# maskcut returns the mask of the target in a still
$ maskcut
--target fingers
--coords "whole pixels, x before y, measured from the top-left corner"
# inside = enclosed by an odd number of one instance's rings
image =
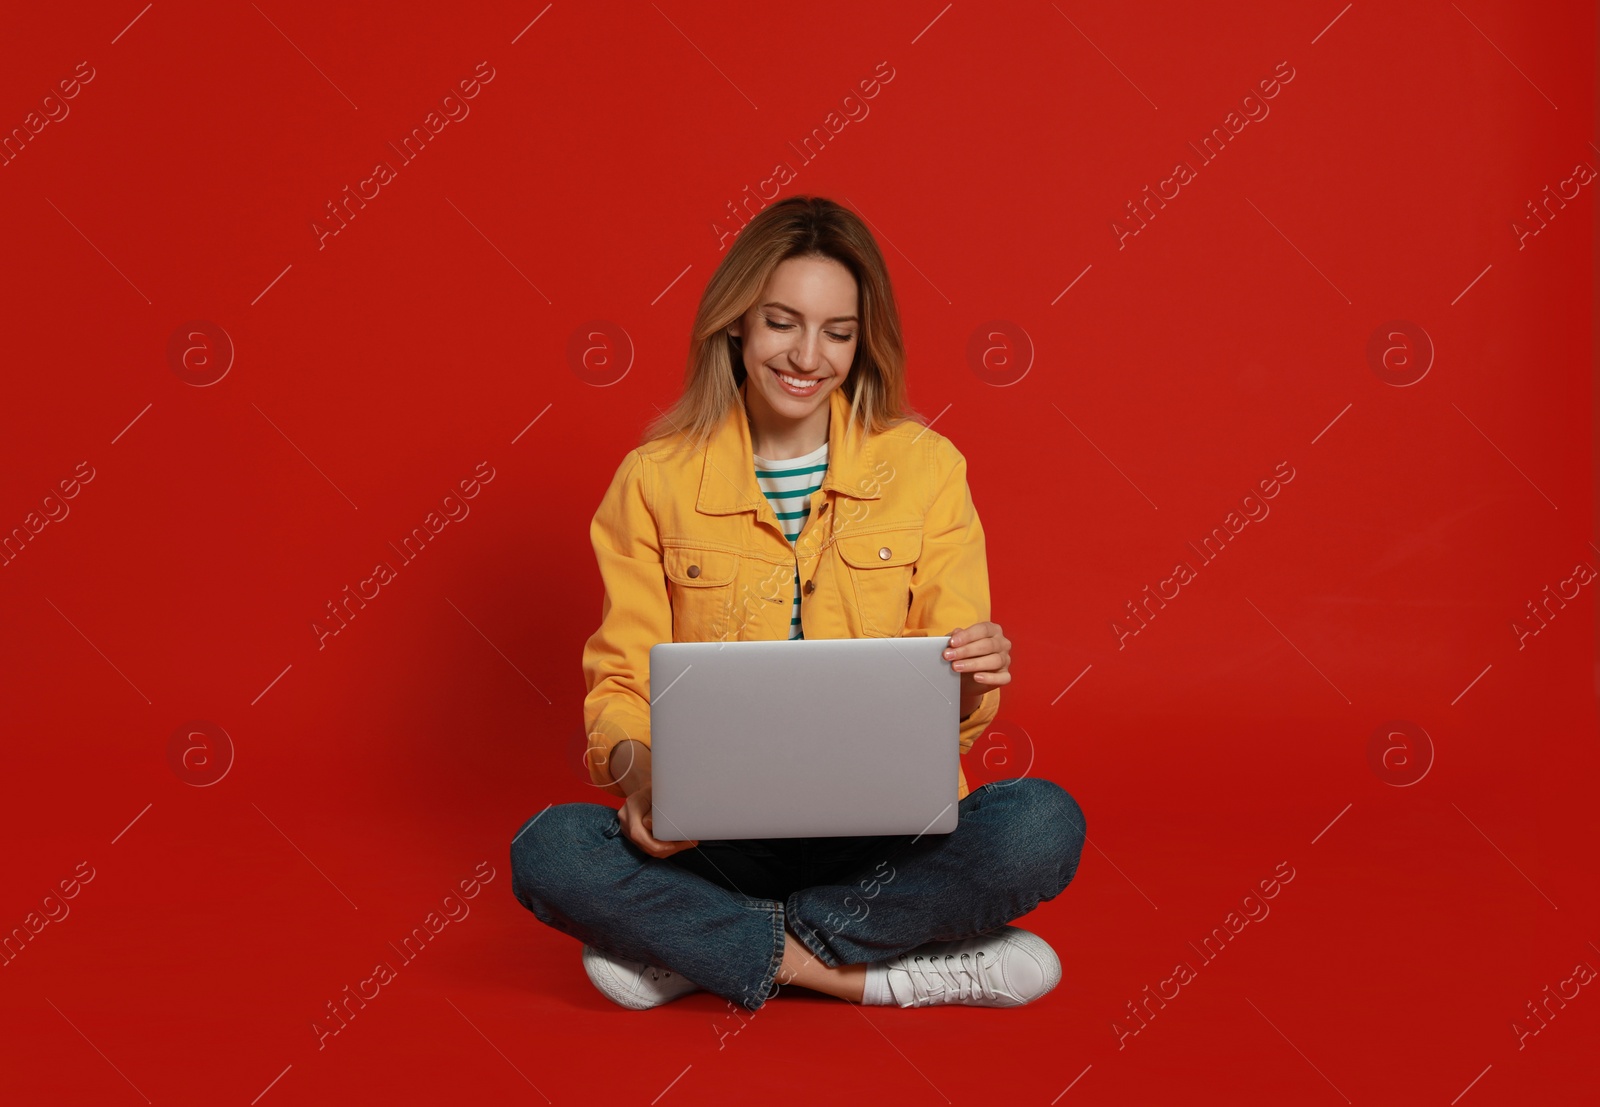
[[[652,819],[649,815],[639,816],[630,805],[625,804],[620,815],[626,837],[640,850],[655,858],[665,858],[688,848],[693,848],[699,845],[697,840],[675,841],[663,841],[655,838],[651,830]]]
[[[984,621],[951,632],[951,644],[942,654],[960,676],[963,697],[975,697],[1010,682],[1011,642],[1004,634],[999,624]]]
[[[655,838],[647,831],[629,837],[641,850],[658,859],[664,859],[684,850],[698,846],[698,841],[662,841]]]
[[[1009,664],[1011,641],[1002,634],[967,640],[956,646],[947,648],[941,656],[953,662],[953,667],[960,671],[966,671],[991,667],[986,663],[993,658],[999,659],[1001,669]]]
[[[958,628],[950,633],[951,643],[943,655],[947,658],[954,658],[979,655],[991,652],[1002,652],[1010,648],[1011,642],[1003,634],[1000,625],[990,622],[980,622],[966,628]]]

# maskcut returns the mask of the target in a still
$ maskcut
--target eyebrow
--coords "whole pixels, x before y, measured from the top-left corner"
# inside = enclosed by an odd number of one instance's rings
[[[764,307],[775,307],[790,314],[803,317],[804,313],[798,311],[780,302],[772,301],[760,305]],[[859,322],[859,318],[855,315],[833,317],[823,321],[827,323],[842,322]]]

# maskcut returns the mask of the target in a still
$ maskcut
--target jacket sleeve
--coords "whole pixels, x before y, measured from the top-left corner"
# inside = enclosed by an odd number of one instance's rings
[[[933,485],[937,490],[925,516],[922,551],[913,570],[906,636],[940,636],[990,618],[990,597],[984,532],[968,489],[966,459],[952,443],[941,437],[935,439]],[[983,694],[976,709],[959,726],[960,752],[965,754],[998,714],[1001,689],[997,686]]]
[[[612,747],[626,738],[650,744],[649,648],[672,638],[672,617],[657,526],[647,495],[647,467],[637,448],[623,458],[592,520],[590,535],[603,585],[600,625],[583,646],[583,667],[587,690],[583,706],[587,737],[588,771],[593,782],[611,795],[625,795],[609,774],[608,763]]]

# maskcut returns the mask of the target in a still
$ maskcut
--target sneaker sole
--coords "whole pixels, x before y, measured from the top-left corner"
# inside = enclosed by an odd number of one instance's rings
[[[619,1006],[632,1010],[646,1010],[656,1005],[641,1000],[616,974],[610,961],[586,945],[582,957],[583,966],[590,981],[607,999]]]
[[[1020,948],[1034,957],[1044,971],[1045,983],[1041,992],[1031,1002],[1035,1002],[1053,990],[1062,980],[1062,969],[1059,957],[1046,941],[1032,932],[1013,927],[1006,927],[1006,931],[1011,933],[1012,939]]]
[[[617,976],[613,964],[604,954],[585,944],[582,956],[583,966],[590,981],[606,998],[621,1007],[632,1010],[647,1010],[663,1005],[689,993],[688,991],[656,1002],[650,1002],[631,989],[626,981]]]

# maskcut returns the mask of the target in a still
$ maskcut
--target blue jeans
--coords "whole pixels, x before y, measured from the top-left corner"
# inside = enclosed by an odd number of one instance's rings
[[[775,991],[787,930],[827,967],[883,960],[930,942],[967,938],[996,929],[1059,894],[1073,878],[1086,837],[1084,814],[1069,793],[1046,779],[1021,778],[984,784],[959,801],[959,825],[950,834],[706,841],[664,859],[648,856],[625,837],[615,809],[590,802],[553,805],[521,826],[511,845],[512,892],[540,921],[610,954],[670,969],[713,993],[755,1012]]]

